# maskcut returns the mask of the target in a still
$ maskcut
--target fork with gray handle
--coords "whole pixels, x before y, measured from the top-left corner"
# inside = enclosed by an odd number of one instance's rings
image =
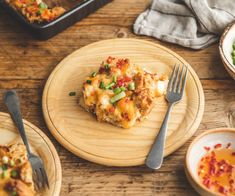
[[[49,189],[49,184],[47,175],[42,161],[41,158],[33,154],[30,149],[28,141],[26,135],[23,123],[21,114],[20,109],[19,99],[15,91],[11,90],[6,92],[3,99],[6,106],[7,106],[9,113],[10,113],[13,120],[18,129],[22,139],[26,147],[28,157],[29,161],[31,164],[33,172],[33,177],[36,185],[38,189],[40,189],[45,188],[46,184]]]
[[[183,96],[187,78],[187,74],[188,70],[187,66],[183,65],[180,71],[180,65],[175,65],[168,84],[166,96],[166,100],[167,100],[169,104],[167,112],[159,132],[155,141],[147,157],[145,162],[146,166],[152,169],[156,170],[160,168],[162,164],[163,160],[164,153],[165,139],[166,141],[167,126],[169,117],[172,107],[181,100]]]

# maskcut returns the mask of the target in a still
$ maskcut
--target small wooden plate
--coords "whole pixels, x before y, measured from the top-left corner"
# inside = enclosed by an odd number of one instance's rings
[[[28,121],[24,120],[24,125],[25,129],[31,148],[34,153],[40,156],[43,161],[48,177],[50,189],[46,189],[46,190],[37,194],[39,196],[59,196],[61,187],[62,175],[60,160],[57,153],[55,148],[51,142],[43,132],[35,126]],[[23,143],[20,136],[9,115],[5,113],[0,112],[0,135],[1,133],[0,141],[0,145],[6,145],[21,142],[19,143]]]
[[[151,42],[134,39],[114,39],[97,42],[76,51],[64,59],[54,70],[50,76],[46,84],[43,95],[43,111],[46,122],[51,132],[60,143],[66,148],[75,154],[87,160],[101,164],[113,166],[134,166],[144,164],[145,159],[156,136],[163,120],[167,108],[167,104],[164,98],[159,99],[148,119],[130,129],[126,129],[118,128],[107,123],[99,123],[94,116],[85,111],[78,104],[78,99],[81,94],[83,80],[88,75],[97,70],[101,62],[109,56],[122,57],[129,58],[131,62],[141,66],[155,73],[166,74],[170,75],[175,64],[188,64],[185,60],[170,50],[157,44]],[[204,109],[204,96],[202,87],[198,77],[189,65],[189,72],[185,95],[182,101],[173,108],[168,128],[167,142],[165,148],[165,156],[173,152],[185,143],[196,131],[201,121]],[[71,91],[76,91],[76,96],[68,96]]]

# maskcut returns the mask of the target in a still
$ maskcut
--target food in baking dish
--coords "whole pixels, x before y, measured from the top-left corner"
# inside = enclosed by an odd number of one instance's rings
[[[32,174],[32,170],[30,162],[28,161],[26,149],[24,145],[22,144],[17,143],[9,146],[0,146],[0,195],[3,196],[34,196],[36,193],[34,188],[34,184]]]
[[[57,6],[52,8],[48,8],[47,4],[45,3],[41,0],[6,0],[7,3],[17,11],[21,13],[30,23],[37,22],[37,23],[48,22],[53,20],[57,18],[65,12],[65,9],[62,7]]]
[[[160,76],[149,72],[131,63],[129,59],[109,57],[103,62],[102,62],[98,71],[93,73],[84,80],[83,87],[83,95],[78,103],[88,111],[96,115],[98,121],[111,123],[112,124],[124,128],[129,128],[135,125],[136,122],[145,119],[152,109],[155,104],[157,98],[165,94],[168,81],[168,77],[164,75]]]

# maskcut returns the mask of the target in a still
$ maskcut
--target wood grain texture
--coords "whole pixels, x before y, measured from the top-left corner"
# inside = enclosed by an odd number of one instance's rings
[[[160,128],[166,112],[167,104],[164,98],[160,98],[150,114],[148,119],[129,129],[118,128],[107,123],[100,123],[90,114],[78,105],[78,100],[82,95],[82,85],[86,77],[90,75],[93,71],[97,71],[101,62],[109,56],[121,58],[129,58],[131,62],[154,73],[170,76],[175,64],[188,64],[185,60],[173,52],[162,46],[148,42],[135,39],[111,39],[91,44],[76,51],[64,59],[55,69],[50,76],[44,90],[43,97],[43,111],[46,122],[51,132],[62,145],[69,150],[82,158],[98,163],[111,166],[134,166],[144,164],[145,159],[151,147]],[[176,105],[173,109],[168,127],[167,137],[164,155],[166,156],[175,151],[187,141],[196,131],[200,123],[204,109],[204,95],[200,81],[192,68],[188,66],[189,73],[187,81],[186,90],[182,101]],[[69,92],[75,91],[77,96],[70,97]]]
[[[163,166],[158,172],[152,172],[143,166],[127,168],[120,168],[101,166],[84,160],[77,157],[65,149],[56,141],[47,128],[42,116],[41,102],[42,92],[46,81],[51,72],[62,59],[74,51],[86,45],[100,40],[112,38],[136,38],[150,41],[164,45],[176,52],[186,60],[193,68],[201,80],[204,89],[205,97],[205,110],[203,118],[198,130],[195,135],[202,133],[206,129],[211,129],[221,127],[235,127],[235,82],[229,76],[224,68],[219,56],[218,44],[215,44],[206,49],[195,51],[144,36],[135,36],[132,31],[132,26],[137,16],[149,6],[149,0],[114,0],[114,1],[55,37],[47,41],[39,41],[35,40],[14,20],[4,10],[0,8],[0,97],[2,97],[4,90],[13,88],[16,89],[20,97],[23,116],[42,130],[51,140],[56,147],[61,161],[63,173],[63,179],[61,192],[60,196],[95,195],[148,195],[171,196],[193,196],[197,194],[189,184],[185,176],[183,161],[186,151],[194,136],[181,148],[165,159]],[[0,100],[0,111],[7,111],[2,103]]]
[[[59,196],[61,187],[62,177],[60,160],[56,151],[53,145],[50,141],[41,130],[40,130],[35,126],[27,121],[24,120],[24,125],[27,137],[31,148],[34,153],[41,157],[43,161],[48,177],[50,189],[46,189],[36,195],[41,196],[50,196],[52,195]],[[1,145],[9,145],[17,143],[23,143],[19,134],[11,118],[8,114],[0,112],[0,131],[1,135],[0,142]]]

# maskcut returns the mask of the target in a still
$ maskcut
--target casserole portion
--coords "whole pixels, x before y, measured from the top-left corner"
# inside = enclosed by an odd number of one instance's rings
[[[50,8],[49,8],[47,4],[41,0],[6,0],[7,3],[13,8],[20,13],[31,23],[35,22],[38,23],[49,22],[57,18],[65,12],[65,10],[63,7],[57,6]]]
[[[129,59],[109,57],[104,61],[102,62],[98,71],[93,73],[84,80],[83,87],[83,95],[79,100],[80,105],[88,111],[96,115],[98,121],[107,122],[119,127],[125,128],[129,128],[135,125],[135,123],[146,118],[152,109],[156,102],[157,98],[164,95],[166,91],[168,79],[165,75],[161,76],[149,72],[133,64],[131,64]]]
[[[9,146],[0,146],[0,195],[3,196],[33,196],[36,194],[32,175],[32,170],[30,162],[28,161],[26,149],[24,145],[22,144],[17,143]]]

